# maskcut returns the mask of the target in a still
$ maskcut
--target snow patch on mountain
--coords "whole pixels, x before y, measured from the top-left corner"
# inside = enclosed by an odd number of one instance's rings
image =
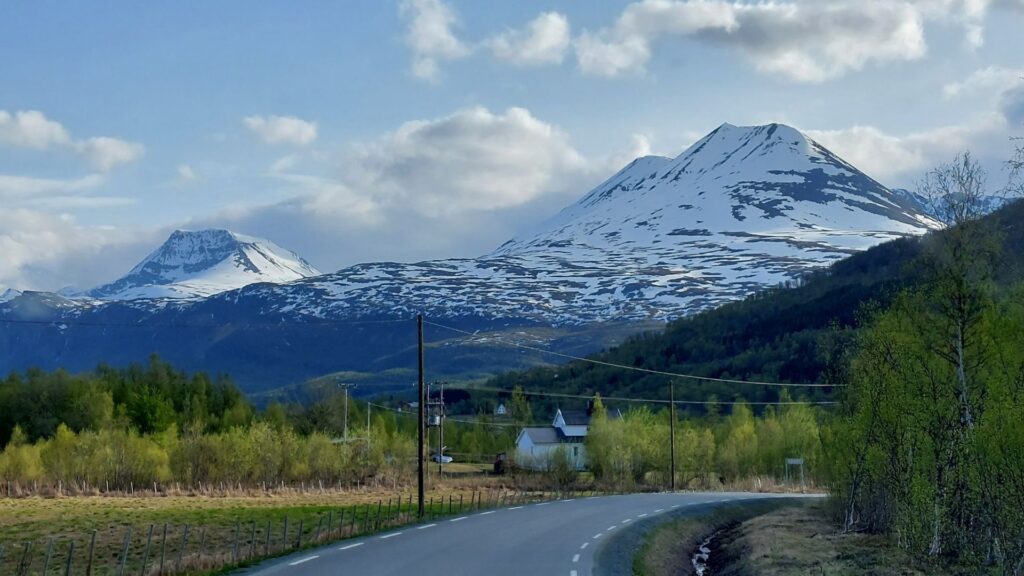
[[[167,241],[120,279],[86,292],[87,296],[104,300],[162,299],[197,299],[260,282],[283,283],[317,275],[321,273],[296,254],[268,240],[248,236],[221,229],[195,231],[179,230],[172,233]]]
[[[878,183],[797,130],[783,125],[740,127],[724,124],[675,158],[640,157],[560,213],[481,258],[431,261],[412,264],[382,263],[365,264],[283,286],[260,286],[245,290],[239,297],[258,299],[263,310],[328,318],[424,312],[435,317],[517,318],[563,325],[620,320],[669,319],[702,311],[796,277],[873,245],[903,236],[922,234],[941,225],[911,202]]]
[[[13,289],[10,288],[0,291],[0,303],[7,302],[16,298],[22,294],[20,291]]]

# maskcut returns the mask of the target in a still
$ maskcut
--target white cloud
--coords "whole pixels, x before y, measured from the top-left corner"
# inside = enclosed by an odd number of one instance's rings
[[[763,72],[778,74],[796,81],[819,82],[862,68],[869,63],[920,58],[926,52],[921,12],[910,3],[891,1],[833,1],[753,3],[719,0],[645,0],[628,5],[612,26],[594,33],[585,32],[576,40],[575,49],[581,71],[588,74],[614,76],[629,72],[643,72],[652,52],[653,44],[664,37],[681,37],[735,48]]]
[[[964,80],[946,84],[943,88],[943,94],[948,99],[970,95],[985,94],[997,96],[1012,87],[1024,84],[1024,68],[1008,68],[1000,66],[990,66],[975,71]]]
[[[399,13],[408,23],[405,40],[413,52],[412,74],[418,78],[434,81],[439,77],[439,61],[459,59],[469,54],[470,49],[453,34],[452,28],[458,21],[453,9],[441,0],[405,0],[400,4]]]
[[[243,119],[244,124],[264,142],[270,144],[290,144],[298,146],[305,146],[312,143],[317,137],[317,124],[291,116],[262,116],[254,115]]]
[[[410,204],[427,213],[433,214],[505,208],[525,203],[562,185],[560,178],[564,173],[584,170],[587,162],[571,145],[567,136],[555,127],[535,118],[524,108],[510,108],[500,115],[479,107],[460,111],[443,118],[405,123],[395,131],[372,143],[356,147],[344,162],[344,170],[352,180],[352,189],[371,191],[379,202]]]
[[[13,114],[0,109],[0,143],[15,147],[43,150],[47,150],[53,147],[62,147],[73,151],[91,164],[93,168],[106,173],[116,165],[136,161],[144,155],[144,147],[140,144],[110,137],[95,137],[82,140],[73,140],[67,130],[58,122],[48,119],[40,111],[19,111]]]
[[[90,163],[94,169],[104,172],[108,172],[117,165],[136,161],[144,155],[145,148],[140,144],[109,137],[96,137],[75,143],[75,150]]]
[[[0,285],[21,289],[54,290],[70,284],[92,283],[110,279],[104,275],[112,270],[120,270],[150,249],[151,238],[140,239],[137,235],[126,231],[103,226],[85,226],[78,223],[71,217],[22,208],[6,208],[0,211]]]
[[[545,12],[530,22],[524,30],[510,30],[489,39],[486,43],[496,58],[521,66],[531,66],[561,63],[570,44],[570,27],[567,17],[556,12]]]
[[[807,130],[808,135],[868,175],[890,185],[897,181],[906,183],[930,168],[962,151],[982,147],[1006,132],[1006,121],[1000,114],[990,113],[978,117],[961,125],[949,126],[901,135],[890,135],[873,126],[858,126],[836,130]]]
[[[53,179],[6,175],[0,175],[0,198],[6,200],[57,193],[61,194],[84,191],[96,187],[104,181],[100,175],[91,175],[76,179]]]
[[[198,177],[192,167],[186,164],[183,164],[178,166],[176,170],[178,177],[179,181],[184,182],[190,182],[194,181]]]
[[[60,123],[47,119],[41,112],[32,110],[26,111],[18,111],[12,114],[4,110],[0,110],[0,142],[10,146],[44,150],[56,145],[64,145],[70,143],[70,137],[68,133]]]

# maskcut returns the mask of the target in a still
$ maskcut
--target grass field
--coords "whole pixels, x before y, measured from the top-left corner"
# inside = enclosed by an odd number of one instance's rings
[[[324,541],[380,529],[412,520],[415,514],[415,487],[398,490],[375,489],[208,497],[191,495],[103,496],[2,499],[0,503],[0,575],[16,574],[23,558],[31,558],[28,574],[43,574],[49,542],[53,541],[47,573],[64,573],[73,541],[72,574],[84,574],[88,563],[88,549],[95,530],[94,574],[116,573],[127,538],[126,573],[143,574],[143,558],[148,557],[146,573],[155,573],[162,555],[168,571],[178,563],[207,570],[233,560],[276,553],[299,543],[308,544],[319,534]],[[427,493],[428,514],[438,515],[495,503],[499,497],[506,502],[513,494],[496,483],[473,481],[441,485]],[[152,525],[153,536],[148,555],[145,548]],[[163,525],[167,525],[166,545]]]

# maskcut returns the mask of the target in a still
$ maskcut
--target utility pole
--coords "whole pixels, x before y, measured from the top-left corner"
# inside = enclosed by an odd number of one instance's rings
[[[424,508],[425,492],[424,488],[425,454],[424,434],[425,430],[425,420],[424,373],[424,351],[423,318],[421,313],[417,317],[418,347],[418,461],[418,516],[422,518],[425,512]]]
[[[344,408],[343,431],[343,438],[347,443],[348,437],[348,427],[349,405],[349,388],[354,388],[358,385],[346,383],[338,383],[336,384],[344,390]]]
[[[372,405],[368,400],[367,405],[367,444],[369,447],[371,435],[371,429],[370,425],[371,419],[371,409]]]
[[[675,438],[675,425],[676,417],[675,412],[674,389],[674,381],[670,381],[670,434],[671,472],[670,489],[673,493],[676,489],[676,461]]]
[[[444,450],[443,437],[443,424],[445,416],[445,410],[443,392],[444,394],[444,383],[442,382],[440,387],[439,406],[438,433],[438,480],[442,479],[443,467],[443,454]]]

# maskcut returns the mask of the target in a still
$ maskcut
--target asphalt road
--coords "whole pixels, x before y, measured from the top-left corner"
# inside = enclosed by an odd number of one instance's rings
[[[629,524],[688,507],[787,496],[745,493],[660,493],[573,499],[486,511],[409,526],[372,536],[348,540],[265,562],[240,572],[248,576],[295,575],[374,575],[471,576],[539,575],[582,576],[591,574],[596,551]]]

